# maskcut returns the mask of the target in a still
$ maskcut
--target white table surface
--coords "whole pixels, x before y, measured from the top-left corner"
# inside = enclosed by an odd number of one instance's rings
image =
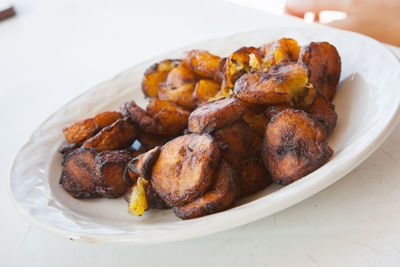
[[[91,0],[87,1],[21,1],[16,2],[18,16],[0,23],[0,116],[1,122],[0,183],[0,266],[194,266],[396,266],[400,266],[400,124],[383,145],[366,161],[338,182],[316,195],[288,209],[253,223],[228,231],[200,238],[160,245],[142,246],[82,243],[58,237],[31,226],[16,210],[11,201],[8,190],[8,174],[13,158],[35,128],[59,107],[81,92],[131,66],[161,53],[195,42],[240,32],[271,27],[302,25],[301,21],[294,18],[274,15],[220,1],[122,1]]]

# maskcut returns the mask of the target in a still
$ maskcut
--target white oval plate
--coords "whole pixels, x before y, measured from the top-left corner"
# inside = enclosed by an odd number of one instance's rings
[[[200,43],[171,52],[138,65],[123,72],[118,76],[91,89],[73,100],[47,119],[33,134],[25,146],[19,151],[11,171],[10,180],[10,189],[18,209],[34,224],[44,229],[73,239],[100,242],[158,243],[195,237],[228,229],[254,221],[282,210],[322,190],[342,177],[366,159],[386,138],[394,126],[399,116],[400,90],[400,64],[396,57],[378,42],[358,34],[326,28],[284,28],[246,33]],[[194,48],[206,49],[223,57],[242,46],[257,46],[282,37],[295,38],[301,45],[313,41],[328,41],[336,46],[342,58],[342,72],[340,86],[334,100],[339,120],[336,128],[328,143],[336,151],[329,162],[314,172],[286,187],[273,185],[255,195],[243,200],[233,208],[223,212],[192,220],[182,221],[175,217],[172,211],[151,210],[139,218],[128,215],[127,204],[121,199],[77,200],[68,195],[58,183],[60,174],[62,156],[57,153],[57,149],[64,141],[61,129],[68,123],[108,110],[117,110],[120,104],[133,98],[141,104],[145,103],[140,87],[144,70],[151,64],[162,59],[181,57],[183,51]]]

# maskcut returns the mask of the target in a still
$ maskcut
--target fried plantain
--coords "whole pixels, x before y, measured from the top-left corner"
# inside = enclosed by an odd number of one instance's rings
[[[253,47],[243,47],[238,50],[232,53],[228,59],[227,59],[225,71],[225,77],[226,87],[230,89],[234,87],[235,82],[244,74],[248,72],[252,69],[251,65],[254,67],[256,64],[253,62],[262,62],[262,59],[257,48]]]
[[[153,165],[157,159],[160,152],[160,148],[161,147],[157,146],[156,147],[152,149],[145,153],[141,154],[130,161],[127,166],[127,169],[147,180],[151,180],[151,169]]]
[[[103,112],[91,118],[85,119],[71,124],[67,126],[62,130],[66,138],[69,143],[76,143],[84,141],[92,136],[98,132],[98,131],[107,126],[122,118],[122,114],[118,112]]]
[[[183,59],[183,61],[187,66],[191,68],[193,72],[202,77],[212,79],[218,82],[222,82],[219,72],[219,66],[221,59],[221,57],[214,55],[207,51],[203,50],[189,50]]]
[[[315,88],[319,91],[331,102],[336,92],[337,85],[338,85],[341,73],[341,59],[339,54],[336,48],[332,45],[327,42],[312,42],[307,45],[302,47],[300,53],[298,60],[306,65],[309,69],[309,79]]]
[[[61,172],[60,182],[65,190],[75,198],[91,198],[97,196],[95,190],[94,184],[91,177],[95,159],[96,155],[96,151],[91,148],[78,148],[70,153],[64,154],[64,159],[62,165],[62,174]]]
[[[245,158],[256,155],[260,155],[260,150],[262,142],[261,138],[254,129],[249,126],[240,118],[238,121],[232,124],[219,129],[215,131],[212,135],[217,143],[220,149],[227,152],[236,154],[242,158]]]
[[[145,95],[152,98],[157,98],[159,89],[162,84],[166,79],[170,71],[174,68],[180,64],[180,60],[165,60],[158,63],[156,63],[151,66],[145,71],[144,76],[142,83],[142,90]]]
[[[216,143],[210,135],[204,135],[191,134],[178,137],[165,144],[162,148],[159,156],[152,169],[151,182],[156,191],[165,202],[171,206],[176,205],[183,205],[192,201],[206,192],[212,184],[215,170],[219,163],[220,152]]]
[[[327,100],[324,96],[319,93],[318,93],[317,97],[314,102],[309,108],[305,110],[307,113],[311,115],[319,122],[324,126],[327,133],[329,135],[331,134],[335,127],[337,122],[337,114],[335,111],[335,106]]]
[[[187,124],[188,118],[190,114],[189,112],[174,104],[167,101],[156,99],[151,99],[148,110],[150,111],[150,114],[141,108],[133,101],[128,102],[123,105],[122,109],[124,114],[125,114],[134,122],[139,125],[140,131],[147,132],[152,134],[165,135],[175,135],[181,133],[185,129]]]
[[[260,48],[260,52],[263,58],[264,71],[265,70],[275,65],[291,62],[296,62],[299,56],[300,48],[296,40],[288,38],[282,38],[271,43],[267,43]]]
[[[215,175],[215,183],[210,191],[206,193],[202,196],[193,201],[185,205],[179,206],[175,206],[173,210],[176,216],[182,219],[190,219],[199,217],[211,214],[225,210],[233,205],[236,198],[237,191],[236,178],[236,174],[232,167],[227,163],[223,161],[220,165]]]
[[[263,161],[259,155],[253,156],[242,160],[241,165],[242,166],[240,171],[241,177],[239,181],[240,192],[241,198],[257,192],[265,188],[272,183],[268,170],[265,167]]]
[[[268,168],[274,181],[279,184],[286,185],[308,174],[317,169],[328,161],[333,152],[328,145],[326,132],[322,125],[315,121],[310,115],[303,111],[290,109],[286,109],[274,117],[267,126],[262,149],[265,164]]]
[[[170,71],[165,81],[159,90],[159,98],[163,100],[169,100],[179,105],[189,109],[193,109],[195,107],[192,101],[192,95],[194,91],[195,87],[197,81],[195,75],[191,69],[184,64],[181,64]]]
[[[235,98],[228,97],[211,102],[199,107],[191,113],[189,118],[188,125],[188,131],[195,133],[207,133],[211,132],[216,129],[221,128],[234,122],[240,118],[245,112],[244,106],[242,102]]]
[[[288,63],[284,64],[276,65],[269,69],[268,73],[260,72],[248,73],[242,76],[235,84],[234,92],[237,98],[246,102],[252,103],[272,105],[286,103],[295,103],[300,98],[308,93],[308,71],[306,66],[300,63]]]
[[[196,85],[193,95],[193,100],[196,106],[198,106],[204,103],[207,103],[209,99],[213,97],[220,91],[221,87],[219,83],[212,80],[208,80],[202,79],[197,82]]]
[[[141,132],[138,138],[138,140],[145,149],[147,151],[157,146],[161,146],[165,144],[169,141],[178,136],[174,135],[172,136],[166,135],[158,135],[145,132]]]
[[[62,154],[65,154],[70,152],[82,146],[82,142],[78,142],[80,143],[68,143],[60,146],[57,151]]]
[[[137,127],[132,121],[127,118],[119,120],[108,126],[104,128],[98,133],[94,136],[90,138],[84,143],[82,147],[90,147],[95,148],[98,152],[109,150],[113,150],[124,149],[130,146],[137,136],[139,132]]]
[[[139,176],[135,173],[129,168],[128,169],[128,164],[125,168],[123,175],[123,177],[124,181],[128,184],[135,184]],[[132,151],[128,150],[131,154],[132,158],[134,158],[142,154],[144,152],[136,151]]]
[[[125,169],[132,156],[130,152],[123,150],[117,151],[105,151],[98,154],[95,159],[94,164],[92,175],[92,178],[95,188],[97,194],[103,197],[112,198],[116,198],[122,196],[128,190],[131,185],[130,181],[126,181],[123,177]]]
[[[168,209],[170,208],[159,196],[149,181],[148,183],[144,184],[144,187],[145,197],[147,201],[149,210],[150,209]],[[130,198],[131,194],[135,187],[135,185],[134,185],[124,194],[124,199],[129,203]]]

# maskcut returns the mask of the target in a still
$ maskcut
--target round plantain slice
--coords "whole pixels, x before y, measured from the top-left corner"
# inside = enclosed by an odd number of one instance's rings
[[[205,50],[189,50],[183,59],[183,62],[188,66],[198,75],[202,77],[212,79],[218,82],[221,82],[221,78],[219,74],[219,66],[221,59],[219,56],[214,55],[209,52]]]
[[[199,107],[190,114],[188,124],[188,131],[195,133],[207,133],[211,132],[216,129],[221,128],[234,122],[240,118],[245,112],[245,108],[241,101],[235,98],[227,97],[211,102]]]
[[[316,89],[322,93],[330,102],[333,98],[336,92],[336,89],[340,79],[341,71],[341,59],[339,54],[336,48],[332,45],[327,42],[312,42],[307,45],[302,47],[301,48],[300,53],[298,61],[304,63],[309,69],[309,79]]]
[[[303,96],[307,94],[309,90],[307,86],[308,84],[308,69],[304,64],[298,63],[287,63],[273,66],[267,73],[261,72],[248,73],[244,75],[235,83],[234,92],[237,98],[243,101],[251,103],[271,105],[286,103],[290,103],[295,104],[296,100],[299,98],[303,100]]]
[[[129,152],[124,150],[118,151],[105,151],[98,154],[95,159],[93,168],[92,179],[94,183],[95,189],[97,194],[103,197],[112,198],[116,198],[122,196],[129,188],[131,184],[123,178],[124,173],[126,166],[131,159],[133,155]]]
[[[314,120],[310,115],[303,111],[290,109],[286,109],[274,117],[267,126],[262,149],[265,164],[268,168],[274,181],[279,184],[286,185],[308,174],[317,169],[327,162],[334,151],[328,145],[326,132],[322,125]]]
[[[66,191],[70,194],[75,198],[91,198],[97,196],[95,190],[94,184],[91,177],[95,159],[96,155],[96,151],[91,148],[79,148],[71,152],[64,154],[64,159],[62,165],[62,171],[60,179],[60,183]]]
[[[158,91],[161,85],[165,80],[167,78],[168,74],[172,69],[180,64],[180,60],[166,60],[156,63],[151,66],[145,71],[144,76],[142,83],[142,91],[147,97],[154,98],[158,97]]]
[[[265,167],[263,161],[259,155],[257,156],[253,156],[249,158],[242,160],[241,165],[242,165],[241,172],[241,178],[239,181],[240,196],[243,197],[253,194],[265,188],[272,183],[270,175],[268,171]]]
[[[296,62],[299,56],[300,48],[296,40],[288,38],[282,38],[271,43],[268,43],[259,48],[260,54],[264,57],[263,64],[268,68],[275,65],[280,64],[291,62]]]
[[[319,122],[324,126],[328,136],[331,134],[336,126],[337,120],[337,114],[335,111],[335,106],[327,100],[324,96],[317,92],[317,96],[313,104],[305,110],[307,113],[311,115]]]
[[[202,79],[197,82],[196,85],[193,95],[193,100],[197,107],[198,106],[208,102],[209,99],[213,97],[219,92],[221,88],[221,84],[212,80],[210,80]]]
[[[228,208],[233,205],[237,195],[236,174],[232,167],[226,162],[222,161],[215,175],[215,183],[210,191],[206,193],[192,202],[182,206],[175,206],[173,210],[176,216],[182,219],[190,219],[199,217],[222,211]]]
[[[216,143],[210,135],[204,135],[190,134],[178,137],[165,144],[162,148],[158,158],[153,166],[151,176],[151,182],[156,191],[165,202],[171,206],[178,205],[183,205],[194,200],[208,190],[212,183],[215,170],[219,162],[220,152]]]

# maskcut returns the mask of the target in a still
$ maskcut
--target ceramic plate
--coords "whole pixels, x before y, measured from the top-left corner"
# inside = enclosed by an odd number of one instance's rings
[[[400,86],[400,64],[396,57],[378,42],[358,34],[326,28],[307,28],[284,28],[246,33],[199,43],[163,55],[126,70],[114,78],[91,89],[71,101],[50,117],[33,133],[30,139],[17,155],[10,176],[10,190],[18,208],[32,223],[46,230],[74,239],[101,242],[158,243],[196,237],[228,229],[254,221],[282,210],[317,193],[342,177],[366,159],[387,137],[399,116]],[[328,143],[336,151],[329,162],[309,175],[285,187],[273,185],[251,197],[244,199],[233,208],[226,211],[196,219],[182,221],[174,216],[171,210],[164,211],[154,210],[147,212],[141,217],[133,217],[128,214],[127,205],[123,199],[112,200],[108,199],[82,200],[74,199],[64,191],[58,183],[60,175],[62,156],[56,152],[58,147],[65,142],[61,130],[68,123],[108,110],[117,110],[121,103],[132,99],[145,106],[145,102],[141,90],[141,82],[145,68],[162,59],[181,57],[183,51],[195,48],[208,50],[221,56],[225,56],[242,46],[256,46],[283,37],[292,37],[302,44],[312,41],[328,41],[337,47],[342,59],[342,70],[340,86],[334,100],[338,116],[338,124]]]

